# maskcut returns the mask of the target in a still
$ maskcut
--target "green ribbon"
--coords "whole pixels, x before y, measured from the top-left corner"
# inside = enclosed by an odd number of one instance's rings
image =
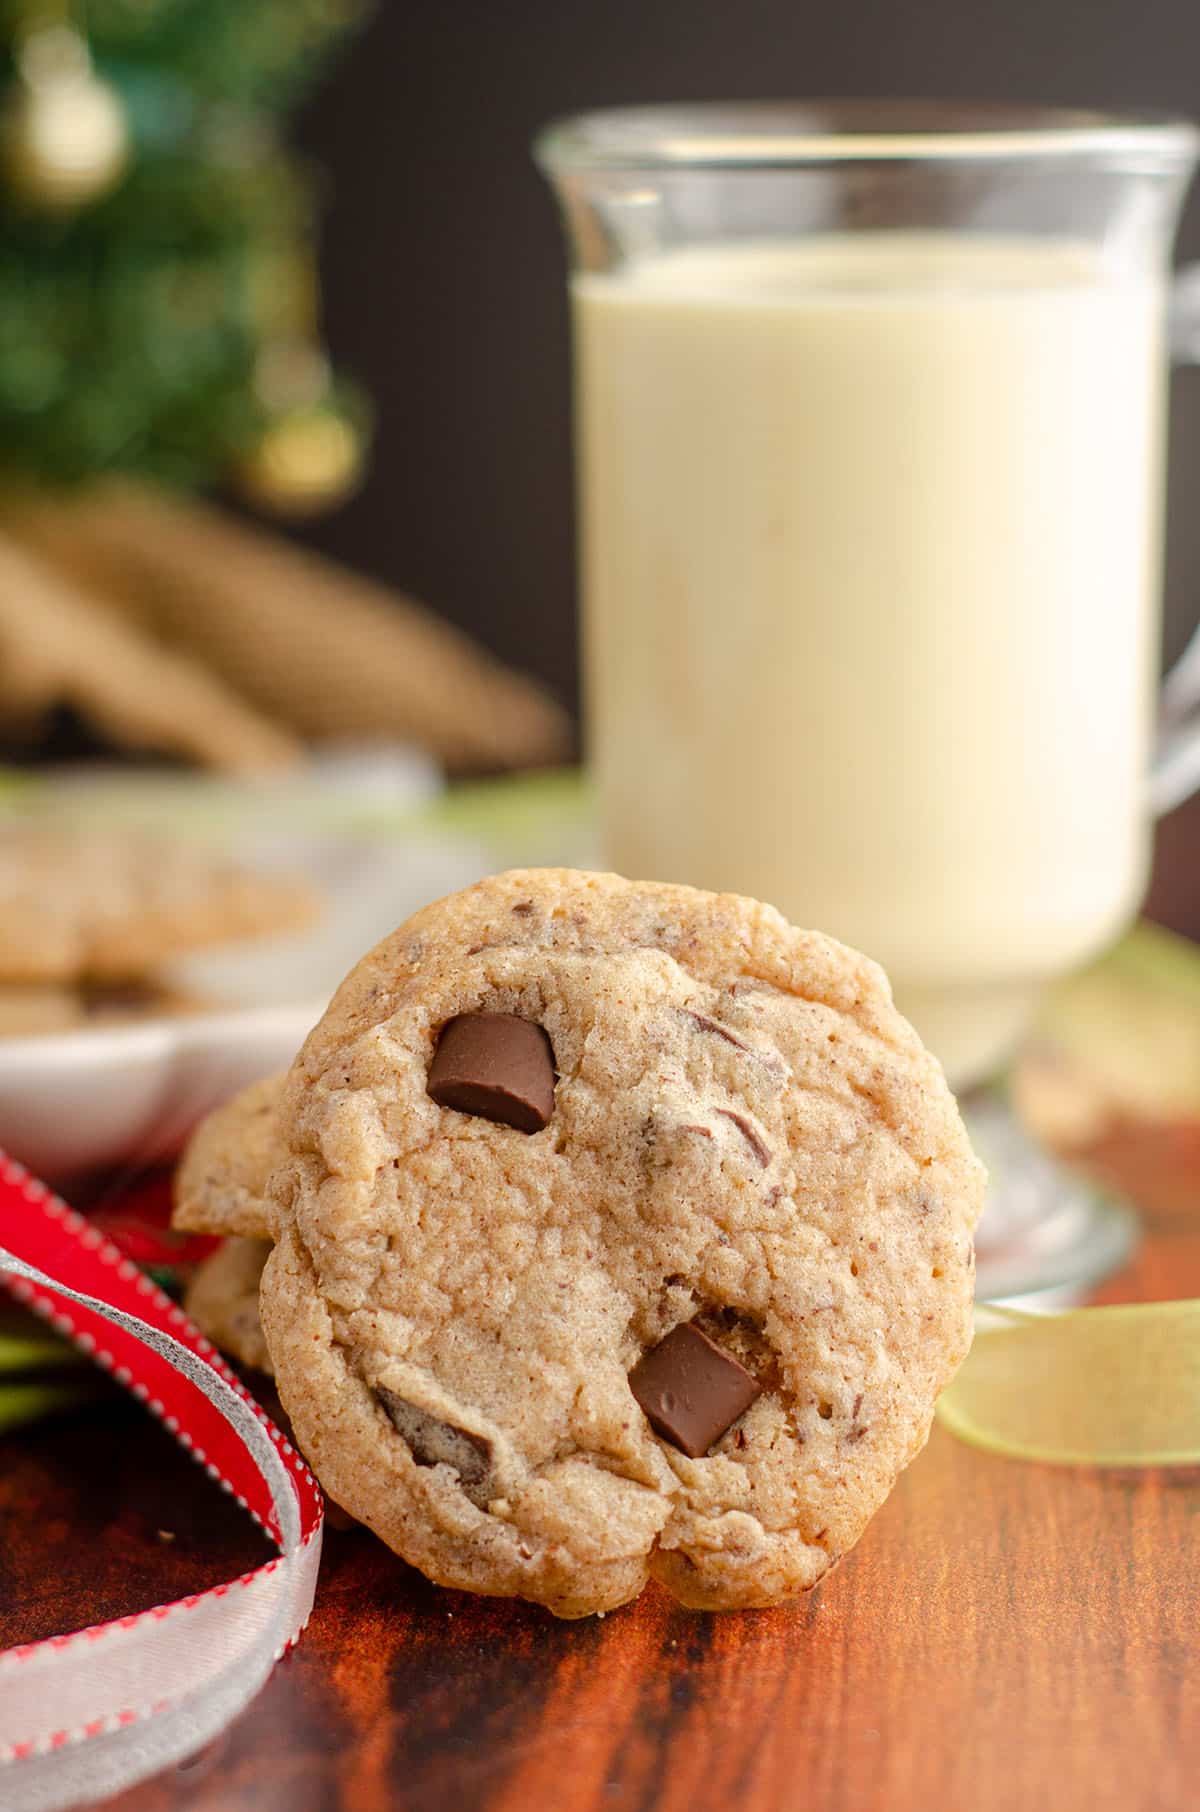
[[[1059,1464],[1111,1467],[1200,1466],[1200,1300],[1090,1307],[1046,1314],[986,1304],[977,1305],[975,1342],[965,1364],[937,1404],[939,1420],[956,1437],[994,1455]]]

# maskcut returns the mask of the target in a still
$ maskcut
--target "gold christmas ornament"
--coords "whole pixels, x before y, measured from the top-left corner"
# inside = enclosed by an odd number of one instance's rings
[[[329,402],[289,410],[268,425],[257,446],[240,463],[236,474],[241,491],[252,501],[278,515],[301,515],[313,510],[330,508],[352,494],[361,480],[365,458],[364,436],[355,422],[335,405]]]
[[[44,209],[70,211],[100,197],[116,185],[128,162],[130,147],[128,124],[122,103],[114,89],[95,74],[85,42],[69,27],[58,25],[35,31],[24,39],[17,56],[18,76],[0,112],[0,153],[8,183],[28,202]]]

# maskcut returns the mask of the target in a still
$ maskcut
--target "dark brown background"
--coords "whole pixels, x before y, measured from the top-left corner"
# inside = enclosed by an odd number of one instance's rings
[[[329,168],[332,195],[323,245],[328,327],[336,351],[372,390],[380,413],[376,465],[364,493],[338,514],[304,531],[319,546],[420,593],[509,657],[525,662],[571,700],[576,682],[567,338],[562,249],[552,203],[527,154],[532,133],[555,113],[619,102],[793,94],[940,95],[1200,112],[1200,7],[1195,0],[382,0],[377,17],[310,108],[302,139]],[[1175,381],[1168,572],[1168,650],[1177,650],[1200,605],[1200,379],[1186,374]],[[1200,203],[1192,203],[1181,244],[1185,254],[1200,255]]]

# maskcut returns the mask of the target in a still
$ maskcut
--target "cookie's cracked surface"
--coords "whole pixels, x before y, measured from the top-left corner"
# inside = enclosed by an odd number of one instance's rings
[[[300,1443],[333,1495],[432,1579],[471,1590],[528,1596],[569,1617],[621,1604],[653,1575],[687,1605],[768,1605],[812,1585],[851,1544],[927,1436],[934,1400],[969,1344],[973,1231],[983,1182],[940,1069],[894,1010],[883,974],[869,961],[751,901],[562,870],[496,877],[422,911],[357,965],[295,1062],[284,1090],[268,1205],[277,1242],[263,1277],[261,1315],[280,1390]],[[437,1104],[426,1088],[439,1033],[456,1015],[511,1014],[544,1028],[558,1079],[547,1125],[531,1133]],[[629,1372],[679,1324],[691,1321],[750,1372],[762,1391],[698,1459],[655,1433],[630,1388]]]

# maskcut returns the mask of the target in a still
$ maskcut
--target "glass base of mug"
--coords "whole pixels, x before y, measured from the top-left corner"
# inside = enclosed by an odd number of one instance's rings
[[[1029,1137],[998,1088],[979,1088],[959,1101],[973,1145],[989,1172],[988,1196],[976,1237],[978,1299],[998,1301],[1034,1298],[1038,1307],[1068,1307],[1124,1262],[1138,1240],[1138,1223],[1133,1211],[1062,1167]]]

